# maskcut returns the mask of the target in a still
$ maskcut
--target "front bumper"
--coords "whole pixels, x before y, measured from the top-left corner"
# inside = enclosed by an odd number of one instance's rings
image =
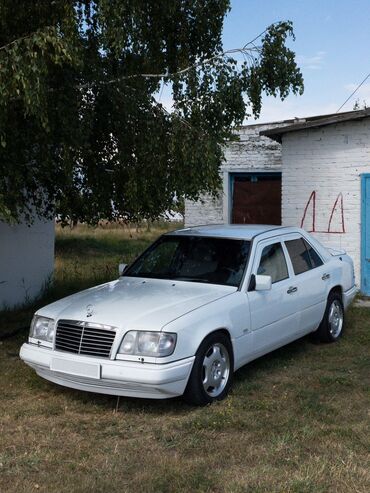
[[[194,356],[167,364],[140,363],[127,361],[108,360],[57,351],[47,348],[25,343],[20,349],[20,358],[27,364],[34,369],[38,375],[52,382],[75,389],[112,395],[147,398],[157,398],[162,399],[182,395],[185,390],[195,357]]]

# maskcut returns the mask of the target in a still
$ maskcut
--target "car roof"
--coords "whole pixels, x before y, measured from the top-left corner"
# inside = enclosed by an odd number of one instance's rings
[[[266,234],[266,237],[290,233],[298,233],[302,231],[299,228],[279,226],[275,225],[261,225],[257,224],[243,225],[237,225],[216,224],[212,225],[208,225],[196,226],[180,229],[166,234],[173,235],[196,236],[221,237],[223,238],[251,240],[255,237],[264,234]],[[271,231],[271,235],[267,234]]]

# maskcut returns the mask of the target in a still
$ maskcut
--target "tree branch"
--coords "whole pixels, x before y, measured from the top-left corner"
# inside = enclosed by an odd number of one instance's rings
[[[44,31],[49,31],[53,30],[53,27],[51,26],[47,26],[44,30],[40,30],[42,29],[33,32],[29,34],[16,39],[2,46],[0,46],[0,50],[2,50],[6,49],[15,44],[19,43],[24,40],[26,39],[30,39],[31,38],[37,34]]]

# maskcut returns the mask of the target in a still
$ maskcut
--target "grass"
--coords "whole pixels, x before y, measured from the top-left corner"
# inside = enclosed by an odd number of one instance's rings
[[[0,349],[0,492],[7,492],[161,492],[220,492],[231,493],[286,492],[305,493],[370,491],[369,458],[369,343],[370,309],[350,308],[347,319],[347,330],[342,340],[335,345],[317,345],[304,338],[253,362],[236,373],[234,389],[228,399],[205,408],[188,407],[179,399],[157,401],[121,398],[118,404],[115,397],[73,391],[44,381],[18,359],[18,350],[28,333],[24,332],[2,342]],[[80,227],[76,230],[57,231],[55,284],[41,303],[99,282],[116,277],[117,263],[123,259],[130,260],[161,232],[163,228],[132,234],[117,229],[95,230]],[[4,313],[0,318],[0,330],[7,330],[11,324],[29,322],[31,309]]]

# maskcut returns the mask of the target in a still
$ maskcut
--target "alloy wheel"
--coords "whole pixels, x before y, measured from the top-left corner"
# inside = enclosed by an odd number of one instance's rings
[[[329,310],[328,318],[329,326],[329,332],[333,338],[338,338],[342,330],[344,317],[343,314],[343,308],[338,300],[333,300]]]
[[[216,397],[220,395],[226,386],[227,384],[230,373],[230,359],[229,354],[225,346],[220,343],[214,343],[208,350],[205,355],[202,368],[202,377],[203,387],[206,393],[211,397]]]

